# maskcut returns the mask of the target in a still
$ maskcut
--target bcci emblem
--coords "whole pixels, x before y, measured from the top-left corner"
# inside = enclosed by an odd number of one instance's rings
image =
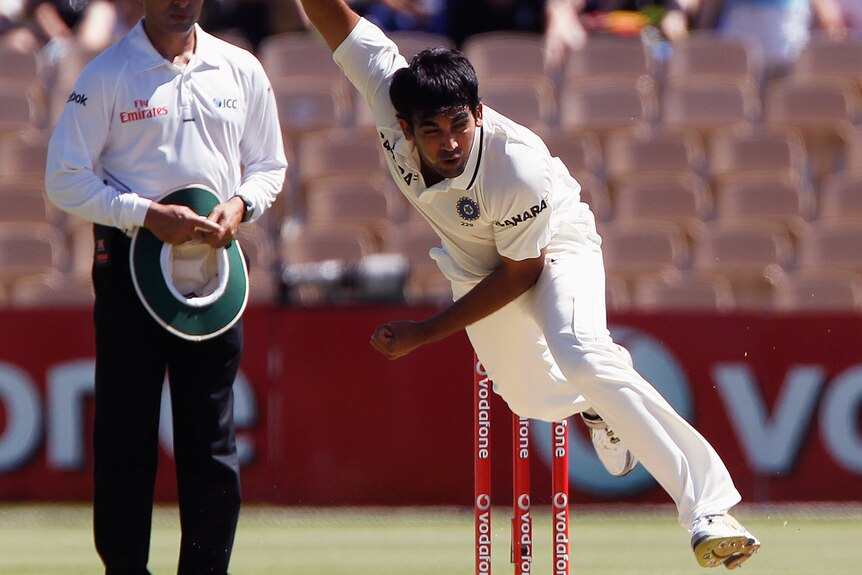
[[[458,201],[456,208],[460,217],[466,221],[473,221],[479,218],[479,208],[476,202],[470,198],[466,197],[461,197]]]

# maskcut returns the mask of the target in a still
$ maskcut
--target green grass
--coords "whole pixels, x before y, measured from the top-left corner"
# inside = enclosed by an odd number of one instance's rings
[[[231,566],[233,575],[468,575],[473,573],[472,509],[302,509],[246,506],[243,511]],[[675,522],[672,507],[643,508],[626,506],[584,507],[573,506],[571,533],[572,575],[667,575],[708,573],[697,565],[688,547],[688,535]],[[760,554],[745,565],[747,575],[854,575],[859,573],[860,546],[862,542],[862,505],[842,506],[786,506],[742,507],[735,513],[765,544]],[[82,505],[6,505],[0,505],[0,572],[4,575],[93,575],[102,571],[92,543],[90,509]],[[175,574],[179,537],[176,509],[162,506],[155,513],[150,568],[153,575]],[[535,560],[533,570],[537,575],[550,574],[550,520],[545,510],[537,509],[534,518]],[[509,546],[508,509],[494,509],[494,574],[513,572],[508,560]]]

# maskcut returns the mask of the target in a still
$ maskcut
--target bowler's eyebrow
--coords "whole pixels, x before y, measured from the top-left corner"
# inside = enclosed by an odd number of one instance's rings
[[[467,120],[469,118],[469,114],[467,110],[462,109],[455,114],[449,119],[450,123],[454,124],[463,121]],[[431,126],[435,127],[439,124],[433,119],[444,114],[438,114],[433,116],[424,118],[419,122],[419,126]]]

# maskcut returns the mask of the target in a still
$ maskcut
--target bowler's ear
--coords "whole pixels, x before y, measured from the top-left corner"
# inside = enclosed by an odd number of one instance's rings
[[[412,141],[414,137],[413,131],[411,125],[407,121],[402,118],[398,118],[398,122],[406,139],[409,141]]]
[[[475,117],[476,123],[476,127],[481,127],[483,120],[483,105],[480,101],[477,106],[477,109]]]

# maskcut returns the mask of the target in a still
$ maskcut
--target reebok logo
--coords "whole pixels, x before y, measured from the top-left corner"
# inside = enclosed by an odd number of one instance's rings
[[[73,91],[69,96],[66,103],[71,103],[73,102],[85,106],[88,98],[85,94],[79,94]]]

